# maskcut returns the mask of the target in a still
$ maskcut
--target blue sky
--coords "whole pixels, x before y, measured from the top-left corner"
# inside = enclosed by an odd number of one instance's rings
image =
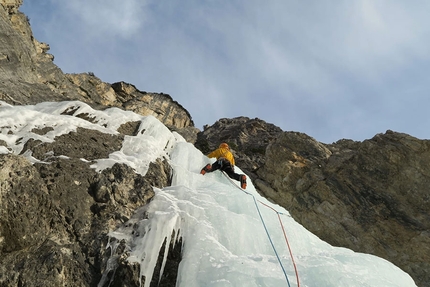
[[[212,125],[217,119],[244,116],[262,119],[287,131],[303,132],[324,143],[331,143],[343,138],[361,141],[390,129],[424,139],[430,139],[430,52],[430,26],[428,20],[430,1],[370,0],[320,1],[274,0],[269,1],[243,0],[216,1],[210,0],[159,1],[153,0],[76,0],[72,1],[42,0],[35,1],[25,0],[20,10],[28,16],[35,38],[50,45],[56,64],[66,73],[92,72],[102,80],[109,83],[124,81],[132,84],[142,91],[168,93],[190,112],[197,128],[202,129],[205,124]]]

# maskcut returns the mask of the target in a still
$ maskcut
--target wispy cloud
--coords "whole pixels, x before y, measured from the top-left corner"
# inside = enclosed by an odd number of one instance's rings
[[[37,13],[30,15],[36,38],[43,32],[43,40],[50,44],[58,66],[68,72],[94,71],[104,81],[128,81],[143,90],[168,93],[190,111],[197,126],[201,127],[223,117],[245,116],[258,117],[281,126],[285,130],[303,131],[323,142],[343,138],[363,139],[388,128],[414,134],[416,127],[430,124],[430,119],[424,109],[430,100],[423,96],[430,88],[429,73],[430,27],[428,17],[430,4],[425,1],[404,2],[399,0],[305,1],[278,0],[265,2],[254,0],[204,1],[186,0],[182,1],[128,0],[124,2],[93,0],[59,1],[42,0],[29,3]],[[421,128],[415,136],[430,137]],[[41,4],[48,8],[36,10]]]
[[[136,35],[148,19],[147,7],[150,1],[142,0],[130,0],[124,1],[102,0],[93,0],[89,1],[85,0],[75,0],[73,1],[65,1],[61,3],[56,3],[64,10],[65,14],[76,17],[77,23],[82,21],[81,25],[87,27],[89,32],[108,34],[127,38]]]

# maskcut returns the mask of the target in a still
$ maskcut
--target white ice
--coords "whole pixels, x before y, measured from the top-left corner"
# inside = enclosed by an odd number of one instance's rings
[[[211,160],[176,133],[172,133],[154,117],[145,117],[114,108],[103,111],[95,111],[86,104],[79,102],[45,103],[33,106],[12,106],[0,101],[0,139],[7,143],[7,149],[0,146],[0,153],[19,153],[27,139],[32,138],[50,142],[57,136],[80,127],[91,128],[107,133],[115,134],[118,127],[128,121],[141,121],[140,131],[137,136],[126,138],[122,149],[110,155],[108,159],[99,159],[93,168],[100,170],[110,167],[116,162],[126,163],[140,173],[145,174],[150,162],[158,158],[167,158],[173,169],[172,186],[155,190],[155,196],[149,204],[138,209],[127,225],[109,233],[112,238],[123,239],[127,242],[130,250],[129,261],[141,263],[141,274],[147,278],[144,287],[149,286],[159,251],[165,239],[170,242],[172,234],[182,237],[182,260],[179,265],[177,285],[182,287],[205,286],[306,286],[310,287],[339,286],[403,286],[416,286],[411,277],[390,262],[372,255],[357,253],[345,248],[334,247],[321,240],[295,221],[284,208],[269,202],[258,194],[249,180],[246,191],[242,190],[232,181],[219,172],[210,173],[203,176],[199,174],[200,169]],[[60,115],[70,107],[78,108],[74,114],[87,113],[93,116],[93,124],[73,116]],[[32,133],[32,128],[53,127],[52,131],[42,136]],[[236,167],[236,172],[241,172],[240,167]],[[137,230],[132,228],[133,224],[138,226]],[[25,155],[31,159],[31,154]],[[291,250],[290,254],[287,239]]]

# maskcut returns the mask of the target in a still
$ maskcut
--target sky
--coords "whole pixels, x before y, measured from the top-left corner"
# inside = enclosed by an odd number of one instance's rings
[[[139,262],[141,275],[147,278],[143,287],[148,287],[165,237],[169,243],[174,230],[177,241],[178,231],[182,239],[181,261],[178,268],[177,287],[192,287],[208,286],[215,287],[245,286],[250,287],[278,286],[299,287],[328,287],[337,286],[360,287],[366,286],[395,287],[417,287],[411,277],[390,262],[372,255],[354,252],[346,248],[334,247],[323,241],[299,224],[290,216],[288,211],[260,196],[250,180],[245,190],[240,188],[237,181],[231,180],[219,171],[200,175],[200,168],[213,161],[176,133],[171,131],[153,116],[142,116],[115,108],[98,111],[81,102],[42,103],[32,106],[12,106],[0,100],[0,138],[7,146],[0,146],[0,154],[20,154],[25,143],[31,138],[46,142],[54,141],[56,137],[81,127],[115,135],[119,126],[130,121],[140,121],[139,131],[136,136],[125,136],[121,149],[110,154],[108,158],[95,159],[90,167],[99,171],[111,167],[116,163],[125,163],[142,175],[146,174],[149,164],[159,158],[166,159],[172,168],[172,184],[162,189],[154,188],[155,194],[148,204],[138,209],[130,219],[117,229],[110,231],[108,247],[115,255],[108,261],[104,275],[113,273],[116,264],[112,264],[118,257],[115,251],[119,241],[126,242],[126,259],[131,263]],[[34,128],[51,127],[50,131],[43,135],[33,133]],[[90,122],[76,116],[82,113],[88,114],[94,119]],[[39,161],[31,156],[31,150],[22,154],[32,162]],[[98,285],[103,287],[109,278],[103,275]],[[63,112],[71,107],[77,108],[72,116]],[[242,173],[240,167],[235,167],[235,172]]]
[[[50,45],[55,64],[67,73],[92,72],[103,81],[110,83],[121,81],[133,84],[141,91],[167,93],[190,112],[196,127],[202,130],[204,125],[211,125],[219,119],[243,116],[262,119],[287,131],[303,132],[323,143],[331,143],[341,139],[365,140],[388,130],[406,133],[421,139],[430,139],[430,96],[430,24],[428,19],[430,1],[372,0],[315,1],[279,0],[264,1],[246,0],[215,1],[211,0],[158,1],[154,0],[77,0],[71,1],[43,0],[33,1],[25,0],[20,10],[28,16],[35,38]]]

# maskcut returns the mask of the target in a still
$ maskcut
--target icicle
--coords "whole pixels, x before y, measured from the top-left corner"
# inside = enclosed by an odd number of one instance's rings
[[[108,277],[111,273],[110,280],[108,287],[110,285],[114,277],[116,270],[118,266],[118,260],[120,256],[120,255],[116,254],[117,248],[120,244],[120,241],[113,238],[109,237],[108,244],[107,243],[106,249],[110,248],[111,252],[109,259],[107,260],[105,272],[104,270],[102,277],[97,286],[99,287],[103,287],[109,278],[110,277]]]
[[[119,240],[124,240],[131,255],[126,259],[131,263],[136,263],[140,264],[140,285],[143,277],[145,278],[144,286],[148,287],[152,279],[159,255],[161,251],[164,240],[166,240],[163,259],[160,271],[160,277],[161,279],[166,264],[170,243],[179,239],[179,232],[181,220],[180,211],[174,198],[170,198],[169,194],[155,188],[156,194],[151,203],[137,210],[132,218],[123,226],[114,231],[109,233],[110,236]],[[109,271],[117,266],[112,267],[107,267],[102,279],[106,282]],[[113,259],[118,259],[111,255]]]
[[[171,234],[169,237],[166,237],[166,242],[163,257],[163,261],[160,269],[160,273],[159,280],[158,284],[160,284],[161,279],[164,272],[164,269],[167,261],[167,257],[171,243],[174,248],[175,245],[177,236],[176,235],[178,233],[180,233],[175,230],[173,230],[172,234],[175,234],[174,238],[173,239]],[[173,251],[173,247],[172,249]]]

